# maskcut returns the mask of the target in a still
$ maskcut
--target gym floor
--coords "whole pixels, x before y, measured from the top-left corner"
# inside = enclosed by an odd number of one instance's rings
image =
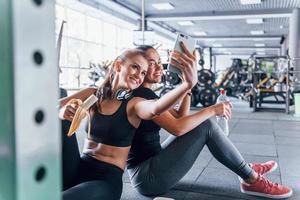
[[[292,187],[294,191],[294,196],[288,200],[300,200],[300,169],[299,171],[300,162],[299,158],[300,152],[300,119],[282,112],[272,112],[266,111],[253,113],[248,104],[232,98],[233,108],[233,117],[230,121],[230,138],[242,154],[247,162],[263,162],[271,160],[277,161],[279,165],[278,169],[267,176],[270,180],[287,185]],[[166,194],[161,196],[172,198],[176,200],[217,200],[256,199],[265,199],[263,198],[249,196],[241,193],[239,187],[239,181],[237,176],[213,158],[208,149],[205,147],[193,166],[190,170],[175,187]],[[147,197],[140,195],[130,184],[130,179],[125,171],[124,176],[123,192],[121,200],[152,200],[154,197]],[[84,136],[84,131],[80,131],[81,133],[77,135],[80,148],[81,149]],[[163,130],[161,132],[161,143],[170,135]]]
[[[247,103],[236,100],[233,100],[233,118],[230,122],[230,138],[245,158],[247,162],[264,162],[270,160],[276,160],[280,166],[271,174],[267,175],[269,179],[292,187],[294,191],[294,196],[289,199],[300,200],[300,169],[299,171],[300,162],[299,158],[300,152],[300,119],[284,113],[274,112],[261,112],[253,113]],[[214,159],[206,147],[201,153],[194,165],[188,173],[173,189],[163,196],[179,200],[217,200],[250,199],[265,199],[246,195],[241,193],[239,187],[239,181],[236,175],[223,166]],[[133,189],[126,172],[124,175],[124,186],[122,200],[149,200],[154,198],[142,196]],[[168,135],[165,131],[161,131],[161,136],[162,142]]]

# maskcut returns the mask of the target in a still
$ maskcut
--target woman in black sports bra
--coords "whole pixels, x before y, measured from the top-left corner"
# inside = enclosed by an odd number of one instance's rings
[[[172,62],[176,66],[189,78],[176,88],[159,100],[148,100],[138,97],[130,97],[130,95],[123,95],[126,98],[120,100],[118,90],[126,91],[127,94],[141,85],[148,69],[148,63],[142,51],[135,49],[126,51],[116,59],[107,77],[101,87],[97,89],[93,88],[85,89],[71,96],[61,100],[63,119],[71,121],[78,106],[66,104],[72,99],[79,99],[83,101],[88,98],[91,94],[97,94],[99,101],[90,110],[92,127],[90,137],[86,139],[83,151],[83,156],[79,158],[79,153],[74,148],[76,139],[73,139],[73,144],[70,144],[72,140],[64,139],[63,152],[69,151],[70,155],[63,155],[64,159],[64,163],[71,167],[70,170],[64,164],[64,179],[66,178],[67,184],[64,180],[64,184],[63,200],[75,200],[79,199],[92,200],[97,199],[114,200],[120,198],[122,190],[122,175],[125,167],[133,136],[142,119],[151,119],[168,109],[190,89],[197,83],[196,70],[193,60],[195,56],[191,54],[182,54],[178,52],[174,52],[172,56]],[[66,150],[68,144],[74,151],[71,156],[70,150]],[[67,128],[63,127],[63,132],[66,133]]]

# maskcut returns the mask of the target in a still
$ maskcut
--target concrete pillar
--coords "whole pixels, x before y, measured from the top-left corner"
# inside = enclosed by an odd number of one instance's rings
[[[296,8],[298,9],[294,9],[290,18],[289,35],[289,54],[291,58],[300,58],[300,8]],[[299,72],[295,73],[295,78],[296,76],[299,82],[300,82],[300,61],[299,59],[294,61],[294,70]],[[296,88],[294,89],[300,90],[300,88]]]

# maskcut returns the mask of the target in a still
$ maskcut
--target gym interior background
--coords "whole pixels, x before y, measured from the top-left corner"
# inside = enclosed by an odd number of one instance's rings
[[[17,1],[1,0],[0,7],[0,54],[1,71],[0,76],[0,128],[0,200],[21,199],[59,199],[61,183],[60,154],[60,137],[56,103],[58,98],[67,94],[58,92],[58,88],[63,88],[69,95],[82,88],[101,84],[107,70],[116,56],[125,49],[141,44],[152,44],[158,49],[164,64],[168,64],[168,53],[173,47],[177,32],[181,32],[189,35],[197,40],[198,74],[199,82],[193,90],[191,112],[216,103],[219,88],[225,88],[233,104],[233,118],[230,122],[230,137],[248,162],[261,162],[275,159],[279,164],[279,170],[268,176],[271,180],[293,187],[294,191],[293,199],[300,199],[300,158],[300,0],[166,0],[162,1],[154,0],[58,0],[54,1],[40,0]],[[206,148],[189,172],[165,197],[176,199],[259,199],[239,193],[238,178],[214,159]],[[160,96],[180,83],[177,77],[165,71],[163,82],[157,86],[156,91]],[[122,199],[152,199],[138,194],[132,187],[125,172]],[[78,134],[80,148],[85,134],[83,130]],[[167,133],[161,131],[161,142],[166,139]]]

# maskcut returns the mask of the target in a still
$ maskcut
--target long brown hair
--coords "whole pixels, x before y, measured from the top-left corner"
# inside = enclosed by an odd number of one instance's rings
[[[101,112],[101,107],[100,105],[103,100],[108,99],[112,99],[114,98],[112,90],[112,83],[115,77],[115,65],[117,61],[119,61],[123,64],[126,60],[138,55],[140,55],[144,57],[147,60],[145,52],[139,49],[129,49],[127,50],[126,50],[114,60],[114,61],[108,72],[104,81],[101,85],[97,90],[96,95],[97,96],[99,100],[97,104],[98,104],[98,108]]]

